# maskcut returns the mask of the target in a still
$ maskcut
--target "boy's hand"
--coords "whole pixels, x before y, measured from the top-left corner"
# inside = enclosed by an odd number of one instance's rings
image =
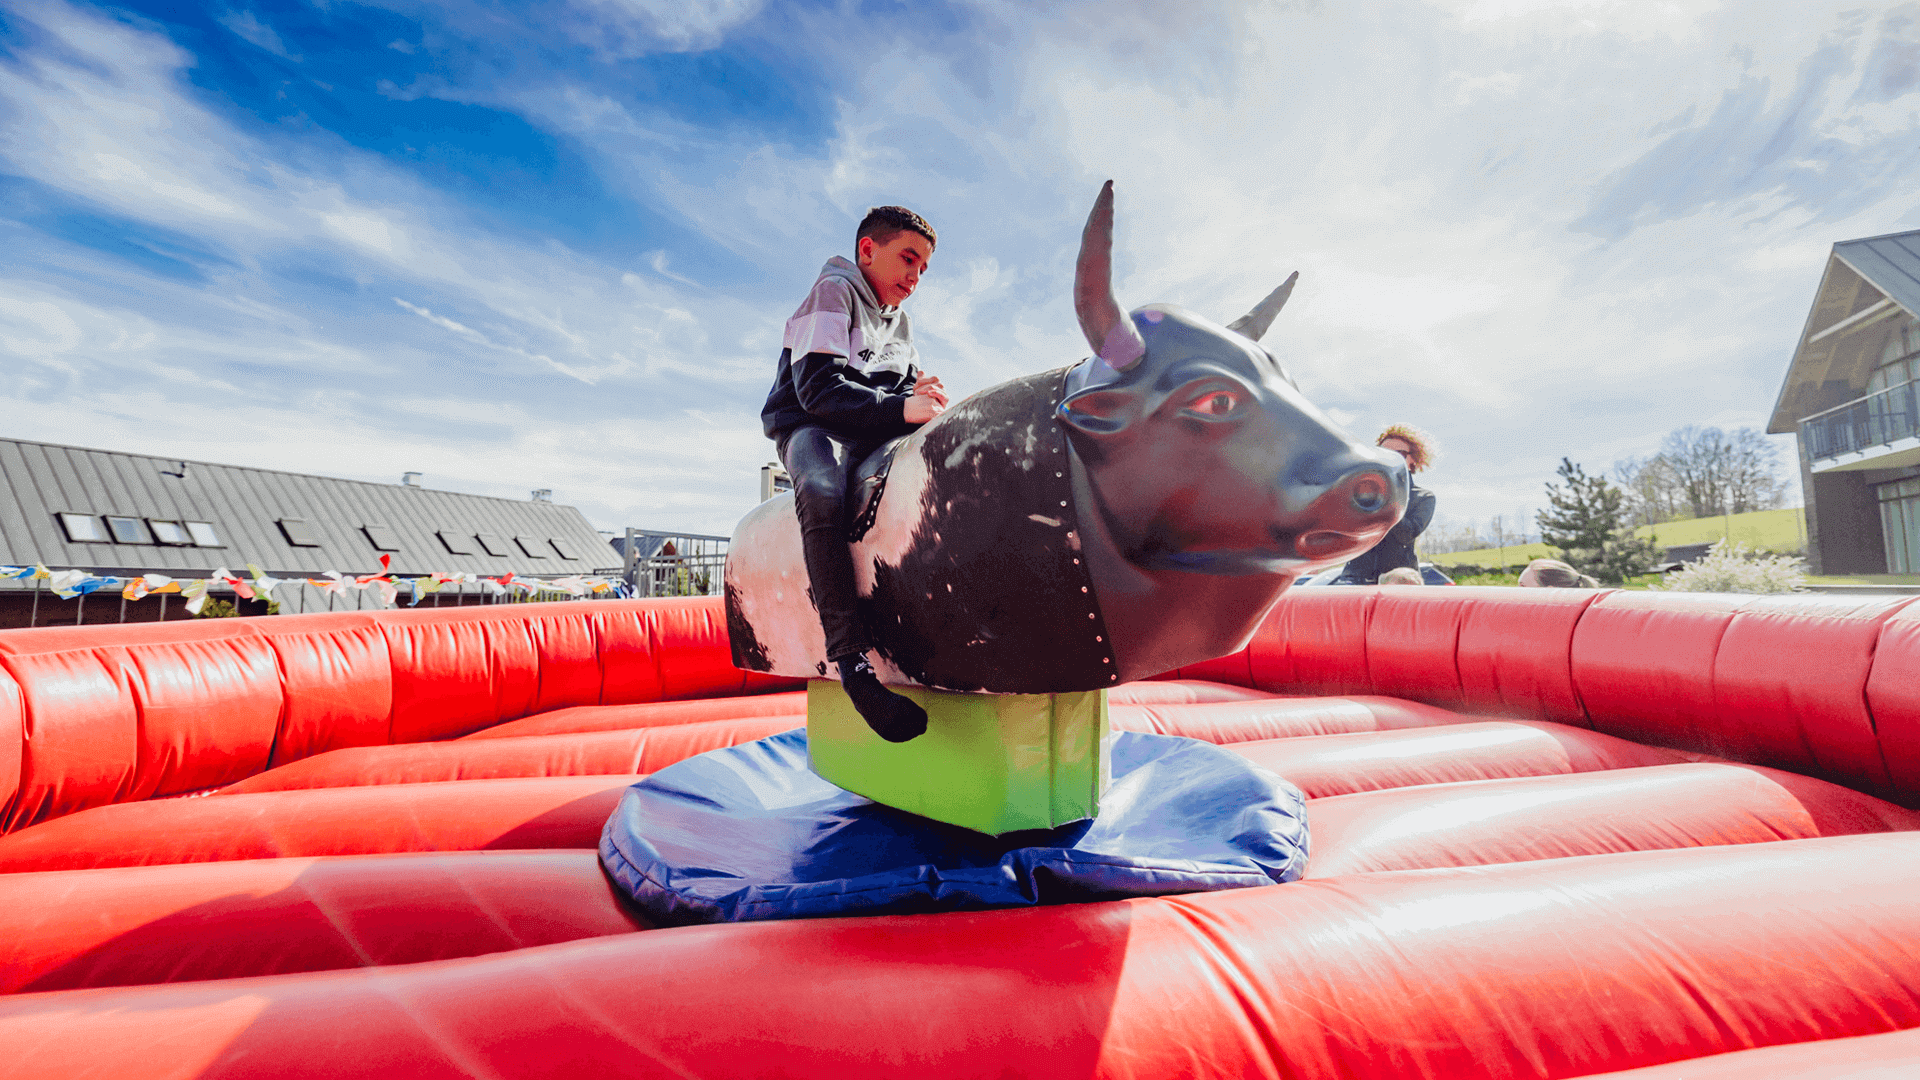
[[[945,410],[945,403],[930,396],[915,394],[907,398],[904,407],[904,420],[910,424],[925,424],[938,416]]]
[[[921,374],[904,406],[904,420],[912,424],[924,424],[939,416],[947,406],[947,398],[939,379],[931,374]]]
[[[943,386],[938,378],[930,374],[920,374],[912,391],[914,395],[934,398],[940,406],[944,407],[948,402]]]

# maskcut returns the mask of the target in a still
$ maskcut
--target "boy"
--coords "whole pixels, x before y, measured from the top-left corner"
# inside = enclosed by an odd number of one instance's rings
[[[866,655],[871,646],[860,623],[844,503],[850,469],[885,442],[937,417],[948,403],[939,379],[918,371],[907,316],[898,306],[913,292],[938,240],[932,227],[916,213],[898,205],[871,209],[856,230],[856,264],[838,256],[829,259],[806,299],[786,324],[777,374],[762,413],[763,426],[793,482],[811,594],[825,633],[827,658],[837,666],[843,687],[867,724],[886,741],[903,742],[925,733],[928,717],[918,705],[881,685]]]

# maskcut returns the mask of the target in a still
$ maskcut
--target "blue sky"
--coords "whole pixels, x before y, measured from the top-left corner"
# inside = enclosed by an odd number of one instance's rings
[[[1444,517],[1477,519],[1536,507],[1561,455],[1600,469],[1688,423],[1763,426],[1832,242],[1919,226],[1920,88],[1920,5],[1909,3],[1413,0],[1374,4],[759,3],[752,0],[587,0],[83,5],[0,0],[0,435],[386,481],[418,469],[429,486],[517,497],[544,486],[601,525],[726,533],[757,497],[757,467],[772,455],[757,423],[785,318],[870,204],[915,205],[941,230],[933,271],[910,304],[926,364],[961,394],[1084,356],[1067,294],[1078,227],[1101,180],[1119,187],[1118,291],[1124,305],[1174,301],[1227,321],[1297,268],[1302,283],[1268,339],[1315,401],[1361,436],[1403,419],[1435,432],[1445,455],[1430,477]]]

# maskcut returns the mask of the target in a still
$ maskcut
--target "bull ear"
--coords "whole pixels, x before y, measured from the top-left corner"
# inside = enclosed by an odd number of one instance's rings
[[[1090,435],[1105,436],[1118,433],[1133,423],[1140,414],[1140,398],[1137,392],[1129,389],[1094,388],[1072,395],[1061,403],[1056,414],[1060,421]]]
[[[1300,275],[1295,271],[1277,288],[1245,315],[1229,325],[1229,329],[1257,342],[1264,336],[1274,319],[1286,303]]]
[[[1077,317],[1088,343],[1103,360],[1116,370],[1124,371],[1134,366],[1144,354],[1146,345],[1131,320],[1120,307],[1111,287],[1111,261],[1114,207],[1113,183],[1110,179],[1103,187],[1085,225],[1076,267],[1074,298]]]

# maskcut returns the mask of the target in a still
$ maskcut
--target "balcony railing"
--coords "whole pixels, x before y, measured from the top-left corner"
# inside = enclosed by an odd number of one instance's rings
[[[1867,453],[1900,440],[1920,437],[1920,411],[1916,410],[1916,383],[1910,382],[1854,400],[1802,420],[1800,426],[1802,442],[1813,461],[1835,458],[1850,453]]]

